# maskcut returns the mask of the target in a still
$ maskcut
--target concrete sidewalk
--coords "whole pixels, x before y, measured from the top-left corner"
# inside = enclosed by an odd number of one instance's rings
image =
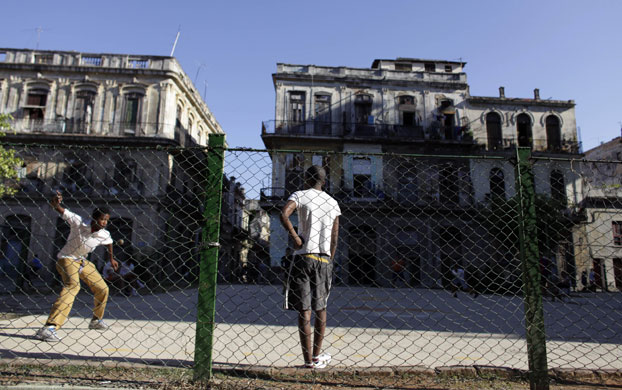
[[[377,289],[370,294],[344,287],[329,307],[329,325],[323,349],[332,354],[334,368],[422,366],[430,368],[457,365],[477,365],[507,367],[524,370],[528,368],[525,339],[521,331],[522,300],[516,297],[480,297],[475,300],[466,296],[456,300],[444,291],[384,291]],[[70,319],[58,333],[63,339],[58,343],[47,343],[34,339],[34,333],[45,321],[54,296],[36,300],[29,314],[17,318],[0,320],[0,357],[6,359],[38,359],[103,360],[176,366],[192,366],[194,357],[196,290],[185,290],[168,293],[131,297],[111,297],[106,320],[111,327],[104,331],[88,330],[91,296],[81,295]],[[226,366],[254,366],[287,367],[302,364],[294,313],[275,309],[277,302],[263,303],[266,297],[274,297],[274,286],[219,286],[218,318],[215,331],[214,362]],[[617,338],[601,334],[589,335],[590,323],[583,329],[573,330],[557,319],[568,320],[570,314],[592,309],[602,301],[612,305],[610,297],[594,296],[595,301],[560,304],[546,303],[549,340],[547,346],[550,368],[622,369],[622,343]],[[561,336],[583,333],[583,338]],[[491,332],[490,328],[508,330]],[[615,311],[612,315],[622,316],[621,312]],[[357,321],[361,326],[348,326]],[[409,298],[405,294],[419,294]],[[609,330],[617,332],[613,325]]]

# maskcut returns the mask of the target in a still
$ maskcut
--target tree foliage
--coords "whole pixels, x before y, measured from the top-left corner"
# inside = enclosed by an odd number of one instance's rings
[[[6,148],[0,145],[0,197],[11,196],[17,192],[16,186],[16,182],[18,175],[18,168],[23,164],[23,160],[15,155],[15,150]],[[0,137],[5,135],[6,131],[10,130],[11,126],[10,125],[11,116],[7,114],[0,114]]]
[[[519,203],[518,195],[508,199],[501,197],[492,198],[488,208],[482,212],[482,224],[487,230],[494,246],[498,252],[498,256],[491,256],[491,262],[486,265],[485,271],[488,283],[480,290],[497,293],[516,293],[520,291],[522,282],[518,260],[520,256],[519,215],[518,209]],[[572,222],[566,215],[566,205],[563,201],[541,194],[536,194],[535,199],[537,236],[540,255],[553,256],[571,235]],[[514,275],[511,279],[507,278],[508,272]]]
[[[563,201],[541,194],[536,194],[535,201],[538,242],[540,253],[550,255],[557,251],[559,244],[568,238],[572,227],[572,221],[565,215],[566,205]],[[484,224],[491,236],[505,249],[518,255],[519,245],[518,195],[507,200],[499,197],[491,199],[490,207],[484,212]]]

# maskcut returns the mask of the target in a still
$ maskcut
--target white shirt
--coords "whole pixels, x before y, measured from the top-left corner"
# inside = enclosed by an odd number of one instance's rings
[[[91,226],[86,224],[80,216],[66,209],[62,217],[70,226],[70,233],[66,243],[56,257],[60,258],[85,259],[87,255],[93,251],[97,246],[111,244],[113,243],[110,233],[105,229],[101,229],[95,232],[91,232]]]
[[[294,192],[288,199],[288,201],[293,201],[296,206],[298,217],[298,234],[304,240],[303,247],[295,251],[294,254],[325,254],[331,256],[330,247],[333,223],[337,217],[341,215],[340,209],[336,200],[326,193],[322,191],[314,189],[310,189]]]

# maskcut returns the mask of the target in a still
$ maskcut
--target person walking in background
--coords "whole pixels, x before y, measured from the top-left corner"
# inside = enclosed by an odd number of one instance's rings
[[[340,209],[336,200],[322,190],[326,177],[326,172],[321,166],[313,165],[305,173],[305,189],[293,193],[282,210],[280,218],[281,223],[294,242],[294,255],[290,273],[287,282],[285,308],[298,311],[298,328],[305,368],[324,368],[331,362],[331,355],[321,352],[327,319],[326,308],[332,280],[332,270],[338,237]],[[295,230],[289,218],[297,210],[299,234]],[[315,315],[313,345],[311,345],[311,310]]]
[[[583,270],[581,274],[581,281],[582,287],[581,291],[583,292],[587,291],[588,287],[588,280],[587,271],[585,270]]]
[[[479,294],[470,287],[466,281],[464,269],[456,264],[455,263],[451,270],[453,276],[453,280],[451,286],[452,292],[454,297],[458,297],[458,289],[464,291],[471,294],[475,299]]]
[[[110,234],[106,229],[111,213],[105,208],[97,208],[93,210],[90,224],[86,224],[80,216],[60,206],[63,198],[59,191],[49,203],[70,226],[70,233],[66,243],[57,256],[56,268],[62,278],[63,286],[61,293],[52,307],[51,312],[44,326],[36,333],[36,337],[41,340],[51,342],[61,341],[56,331],[65,323],[71,310],[76,296],[80,289],[80,280],[84,281],[94,294],[94,303],[93,316],[88,328],[102,330],[107,328],[106,324],[102,321],[109,293],[108,287],[100,274],[92,263],[85,258],[99,245],[105,245],[108,250],[109,262],[114,270],[118,270],[118,262],[113,258],[112,239]]]

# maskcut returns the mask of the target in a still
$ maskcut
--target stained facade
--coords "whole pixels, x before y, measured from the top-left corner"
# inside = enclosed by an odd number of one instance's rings
[[[43,279],[50,279],[54,273],[55,255],[67,232],[65,226],[45,203],[55,191],[62,191],[67,207],[87,217],[94,206],[107,205],[112,209],[113,218],[110,228],[115,240],[122,239],[131,243],[135,257],[153,259],[154,278],[179,276],[191,282],[195,268],[197,232],[200,228],[202,181],[200,169],[205,159],[199,148],[186,150],[168,150],[172,147],[206,145],[210,134],[223,134],[223,130],[176,59],[172,57],[120,54],[0,49],[0,113],[12,115],[12,131],[5,137],[6,141],[27,144],[19,155],[24,161],[18,182],[14,184],[18,191],[14,197],[3,199],[0,214],[4,225],[2,247],[4,259],[14,271],[23,270],[36,253],[44,264]],[[103,253],[96,252],[92,260],[101,264]],[[8,281],[10,290],[24,281]]]
[[[271,262],[276,265],[286,249],[287,236],[278,223],[278,212],[288,195],[302,186],[302,171],[312,164],[321,164],[330,172],[326,190],[337,198],[345,211],[339,252],[336,259],[337,279],[346,284],[387,285],[391,279],[391,262],[404,256],[408,263],[406,280],[409,285],[432,287],[447,285],[449,266],[456,263],[477,269],[512,263],[517,268],[515,254],[491,258],[485,254],[495,252],[482,228],[469,216],[496,196],[508,199],[515,195],[514,168],[507,160],[474,160],[437,156],[512,156],[517,146],[530,147],[534,156],[580,156],[573,100],[542,100],[536,88],[533,98],[509,98],[501,86],[497,97],[471,96],[464,62],[407,58],[374,60],[370,68],[336,67],[279,63],[273,78],[276,95],[275,118],[262,124],[262,139],[268,149],[302,150],[306,153],[273,153],[272,187],[262,191],[263,206],[271,210]],[[567,198],[568,204],[579,202],[580,184],[566,162],[535,164],[536,192]],[[403,153],[424,156],[417,159],[398,158],[387,155]]]

